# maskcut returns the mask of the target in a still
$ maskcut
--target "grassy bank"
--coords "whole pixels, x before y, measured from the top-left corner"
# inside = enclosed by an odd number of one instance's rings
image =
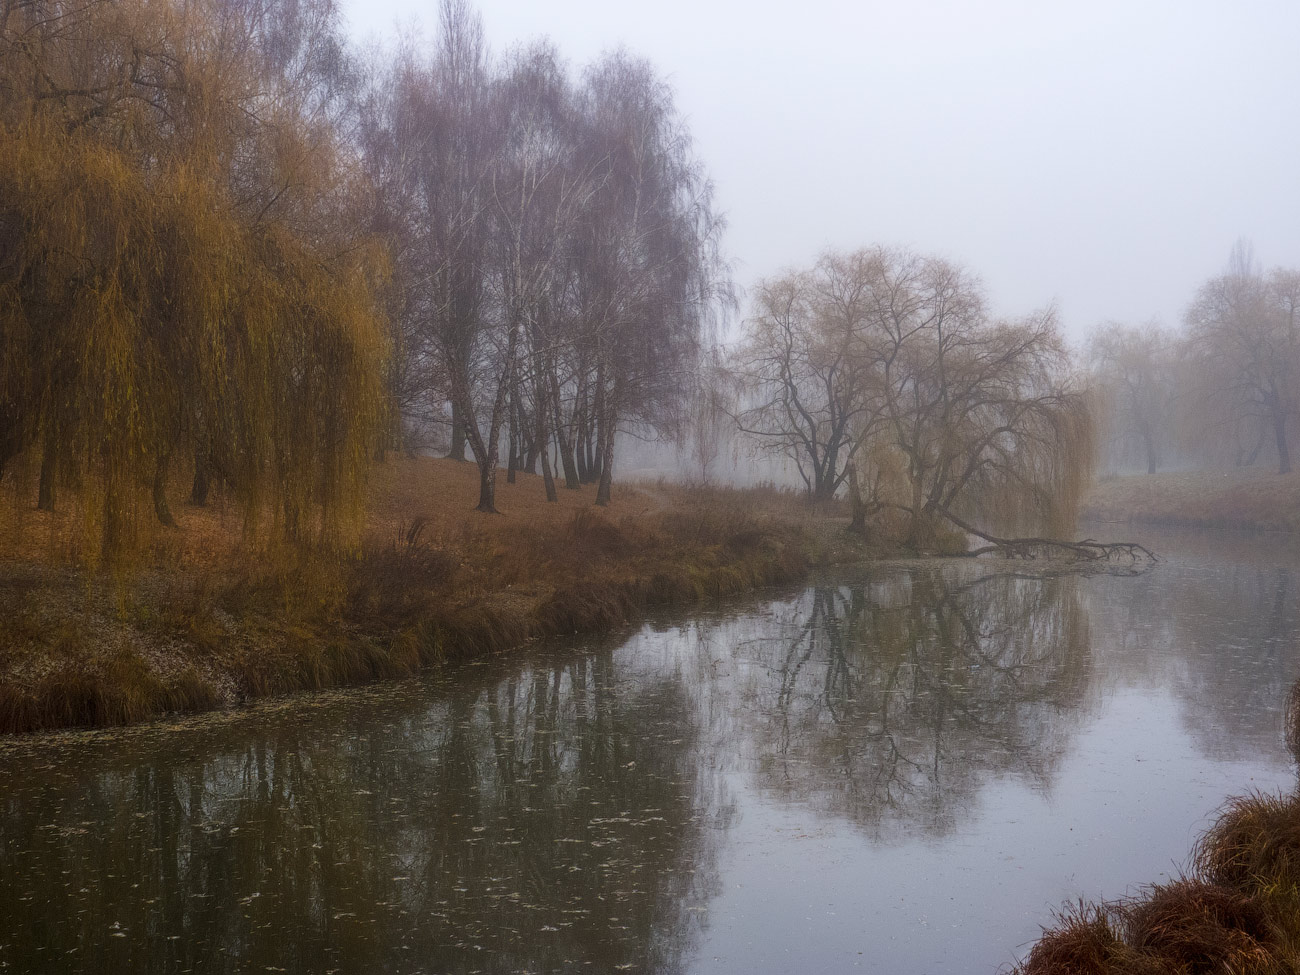
[[[1139,896],[1122,901],[1097,904],[1081,903],[1061,913],[1012,975],[1196,975],[1214,973],[1244,973],[1278,975],[1300,971],[1300,792],[1276,796],[1257,794],[1231,799],[1193,852],[1189,875],[1168,884],[1152,886]],[[1291,689],[1287,709],[1287,743],[1300,761],[1300,681]]]
[[[771,491],[696,490],[662,485],[623,488],[609,510],[593,508],[594,488],[562,492],[559,504],[546,504],[539,479],[521,475],[518,485],[500,484],[499,516],[471,511],[477,483],[474,465],[403,457],[382,466],[377,477],[364,543],[357,556],[341,562],[263,553],[242,539],[237,514],[222,503],[176,511],[179,528],[157,533],[144,566],[125,580],[72,568],[78,536],[76,512],[28,512],[0,532],[0,616],[8,620],[0,647],[0,732],[137,722],[168,712],[230,707],[253,698],[406,675],[444,661],[507,650],[543,636],[612,630],[653,606],[693,604],[799,579],[813,561],[828,557],[827,531],[790,496]]]
[[[1204,472],[1174,472],[1108,478],[1095,484],[1084,501],[1082,516],[1088,520],[1203,528],[1300,532],[1300,471],[1281,476],[1272,470],[1249,468],[1230,471]]]

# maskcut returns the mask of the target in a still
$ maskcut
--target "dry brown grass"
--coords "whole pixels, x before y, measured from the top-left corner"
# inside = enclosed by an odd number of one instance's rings
[[[1268,909],[1262,902],[1232,889],[1189,878],[1152,888],[1146,896],[1124,907],[1126,940],[1130,946],[1161,961],[1170,971],[1198,975],[1241,972],[1263,975],[1293,971],[1282,959],[1282,938]]]
[[[619,488],[609,509],[593,508],[594,488],[560,492],[559,503],[546,503],[539,478],[522,474],[514,486],[500,480],[497,516],[475,513],[476,467],[444,460],[395,458],[376,471],[370,514],[359,551],[344,559],[254,547],[243,535],[242,521],[227,501],[200,510],[174,504],[179,528],[156,530],[143,546],[145,557],[129,579],[76,569],[82,537],[78,513],[70,506],[53,514],[25,510],[0,526],[0,614],[11,621],[0,644],[0,731],[137,721],[168,711],[231,705],[249,698],[410,674],[432,663],[512,648],[540,636],[614,628],[655,604],[692,603],[795,579],[804,571],[817,544],[799,501],[771,491],[760,505],[753,493],[653,485]]]
[[[1131,946],[1122,939],[1112,910],[1104,906],[1080,903],[1057,915],[1052,928],[1045,931],[1026,959],[1015,971],[1021,975],[1166,975],[1172,971],[1167,965]]]
[[[1060,914],[1015,972],[1019,975],[1218,975],[1222,973],[1277,975],[1295,972],[1296,954],[1284,931],[1281,918],[1270,903],[1237,890],[1196,879],[1183,879],[1150,888],[1144,896],[1111,905],[1080,904]]]
[[[1280,796],[1253,794],[1230,800],[1215,823],[1198,845],[1196,859],[1200,872],[1209,880],[1249,895],[1291,899],[1300,908],[1300,796]]]
[[[1231,471],[1199,472],[1172,472],[1111,478],[1095,483],[1083,501],[1082,516],[1086,519],[1115,522],[1134,522],[1189,527],[1300,532],[1300,471],[1285,475],[1259,468],[1246,468]]]

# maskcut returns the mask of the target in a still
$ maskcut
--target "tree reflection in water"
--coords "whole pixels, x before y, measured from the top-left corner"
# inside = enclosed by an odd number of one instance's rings
[[[709,896],[716,831],[707,828],[699,810],[728,815],[719,780],[699,764],[688,699],[673,675],[629,680],[609,651],[482,679],[465,676],[437,698],[329,706],[285,720],[232,722],[153,738],[141,748],[82,742],[50,760],[44,779],[0,773],[0,966],[11,970],[180,971],[616,971],[621,964],[673,973],[698,932],[699,904]]]
[[[1119,679],[1142,680],[1168,688],[1180,703],[1183,725],[1207,759],[1240,761],[1282,755],[1282,704],[1291,682],[1299,676],[1300,624],[1296,577],[1300,551],[1294,538],[1254,535],[1172,533],[1156,543],[1183,556],[1146,575],[1129,580],[1097,580],[1095,591],[1098,644],[1123,657],[1107,666]]]
[[[1034,869],[1009,882],[996,862],[973,855],[999,802],[1036,824],[1039,836],[1065,836],[1078,821],[1120,831],[1106,847],[1149,844],[1168,831],[1089,814],[1085,801],[1064,820],[1046,803],[1026,802],[1025,789],[1066,794],[1146,780],[1134,756],[1104,771],[1068,746],[1082,727],[1102,752],[1133,735],[1132,714],[1151,713],[1149,749],[1176,795],[1171,806],[1138,797],[1163,815],[1200,817],[1205,763],[1242,749],[1281,758],[1281,694],[1295,676],[1296,557],[1227,561],[1217,547],[1210,558],[1167,563],[1141,578],[1024,577],[975,563],[874,568],[852,580],[640,632],[611,646],[469,666],[442,680],[405,682],[160,728],[0,743],[0,971],[597,972],[686,972],[779,943],[797,956],[830,958],[763,905],[787,903],[792,876],[821,878],[845,847],[829,828],[817,855],[789,843],[787,830],[845,823],[860,831],[835,909],[895,930],[897,899],[882,908],[878,885],[858,884],[856,870],[885,869],[894,850],[927,865],[935,882],[910,890],[916,905],[938,889],[946,910],[971,879],[944,873],[949,853],[977,875],[981,903],[1000,880],[1007,928],[982,932],[1001,951],[1023,936],[1024,900],[1004,899],[1027,882],[1032,905],[1058,892],[1055,857],[1071,863],[1087,837],[1024,852]],[[825,951],[857,950],[864,921],[821,928]],[[1094,884],[1130,882],[1120,865],[1092,873]],[[1123,697],[1133,712],[1116,723],[1099,704]],[[1073,781],[1060,788],[1067,753]]]
[[[942,834],[953,828],[990,775],[1017,775],[1045,789],[1080,717],[1079,708],[1092,672],[1088,625],[1075,577],[1047,578],[924,567],[853,585],[815,587],[790,607],[781,636],[743,644],[737,655],[748,659],[747,711],[759,720],[757,760],[763,783],[783,797],[812,804],[863,826],[879,837],[898,827]],[[752,676],[771,670],[773,680]]]

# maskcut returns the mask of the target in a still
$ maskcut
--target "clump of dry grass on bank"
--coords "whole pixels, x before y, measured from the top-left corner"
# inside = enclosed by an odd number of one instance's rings
[[[1255,975],[1280,975],[1295,972],[1299,957],[1286,912],[1274,900],[1201,879],[1187,878],[1152,887],[1142,896],[1126,902],[1099,905],[1081,904],[1059,915],[1016,971],[1016,975],[1214,975],[1218,973],[1251,973]]]
[[[440,460],[399,458],[379,467],[361,551],[343,560],[253,548],[241,535],[239,518],[221,507],[176,509],[179,530],[159,531],[142,566],[127,579],[75,569],[76,513],[29,512],[0,531],[0,617],[9,621],[0,640],[0,732],[137,722],[170,711],[230,706],[252,698],[406,675],[438,662],[505,650],[542,636],[615,628],[655,605],[698,603],[800,578],[820,545],[798,500],[773,494],[760,505],[754,493],[657,485],[623,488],[608,509],[593,508],[594,488],[560,492],[560,503],[545,503],[539,478],[525,476],[498,489],[499,516],[472,511],[478,488],[475,466]]]
[[[1046,931],[1017,972],[1027,975],[1153,975],[1163,975],[1169,971],[1155,959],[1126,943],[1120,935],[1115,911],[1107,906],[1080,903],[1058,914],[1053,928]]]
[[[1193,876],[1148,889],[1144,895],[1114,904],[1080,904],[1060,914],[1014,973],[1018,975],[1115,975],[1242,973],[1273,975],[1300,972],[1300,794],[1276,796],[1255,793],[1229,800],[1193,852]],[[1294,737],[1300,685],[1297,681],[1288,695],[1287,737]]]
[[[1237,890],[1194,879],[1184,879],[1151,888],[1145,896],[1125,906],[1124,932],[1129,946],[1160,962],[1167,970],[1194,975],[1227,972],[1247,972],[1265,975],[1293,970],[1282,957],[1282,937],[1266,904]]]
[[[1170,472],[1109,478],[1093,484],[1082,505],[1082,517],[1087,520],[1142,523],[1185,527],[1300,532],[1300,471],[1285,475],[1261,468],[1244,468],[1231,471],[1192,472]]]

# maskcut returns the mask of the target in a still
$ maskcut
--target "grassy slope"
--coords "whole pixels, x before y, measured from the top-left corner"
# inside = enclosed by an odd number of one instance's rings
[[[771,492],[695,491],[664,486],[621,487],[608,511],[593,507],[594,488],[560,492],[560,503],[546,504],[539,478],[521,475],[517,485],[499,484],[499,516],[474,513],[478,479],[473,464],[399,457],[378,469],[361,555],[344,565],[322,562],[280,563],[246,546],[236,512],[219,502],[204,510],[175,506],[179,529],[155,531],[144,568],[124,582],[71,569],[81,534],[75,509],[51,515],[23,508],[0,528],[0,617],[9,622],[0,633],[0,731],[22,731],[79,724],[119,724],[147,719],[167,711],[231,706],[249,698],[410,674],[448,658],[505,650],[546,635],[612,629],[652,605],[693,603],[799,578],[820,548],[816,525],[787,498]]]
[[[1119,522],[1137,522],[1195,527],[1285,531],[1300,531],[1300,471],[1283,476],[1269,470],[1252,468],[1243,470],[1210,472],[1173,472],[1111,478],[1095,484],[1085,501],[1083,515],[1086,519]]]

